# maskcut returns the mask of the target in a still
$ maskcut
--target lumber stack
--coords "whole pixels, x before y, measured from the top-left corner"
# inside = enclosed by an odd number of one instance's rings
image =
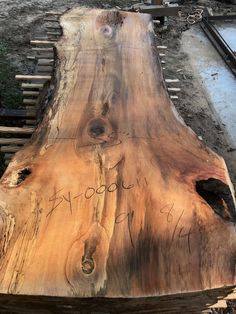
[[[58,22],[59,14],[52,13],[48,12],[45,18],[45,34],[37,35],[31,42],[33,54],[26,57],[30,60],[34,62],[35,68],[34,74],[28,75],[16,75],[16,79],[22,81],[21,88],[22,86],[23,101],[18,110],[10,109],[0,109],[0,117],[2,126],[0,128],[0,152],[4,154],[4,162],[6,166],[8,165],[15,153],[22,149],[23,145],[28,143],[37,124],[39,119],[48,103],[47,98],[49,92],[54,88],[52,80],[55,60],[54,51],[54,45],[61,36],[61,29]],[[6,126],[5,127],[6,121],[9,125],[9,121],[18,121],[24,127]],[[51,32],[52,27],[57,32]]]
[[[215,304],[232,293],[235,286],[236,215],[233,188],[223,159],[206,147],[178,116],[169,97],[162,73],[154,38],[151,16],[145,14],[79,8],[68,11],[60,19],[63,35],[56,45],[58,60],[58,66],[56,70],[57,86],[52,102],[34,135],[31,144],[19,151],[2,178],[0,188],[1,209],[0,214],[1,249],[0,260],[0,311],[22,313],[84,313],[96,312],[119,313],[198,313],[209,310]]]
[[[167,90],[169,94],[171,100],[173,101],[179,98],[177,94],[178,93],[182,90],[178,87],[179,81],[179,79],[175,78],[167,78],[165,74],[166,66],[165,68],[166,63],[165,59],[167,51],[167,47],[158,45],[157,48],[158,52],[158,56],[160,60],[162,69],[164,73],[165,82],[167,87]],[[165,51],[165,53],[162,52]]]

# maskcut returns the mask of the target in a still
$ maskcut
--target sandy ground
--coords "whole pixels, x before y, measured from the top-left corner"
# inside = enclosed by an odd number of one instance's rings
[[[21,100],[20,91],[19,87],[14,79],[15,73],[28,73],[32,71],[33,67],[26,57],[30,50],[29,41],[33,34],[40,32],[45,12],[51,10],[63,10],[77,5],[81,5],[110,8],[114,8],[115,6],[124,7],[134,3],[130,1],[107,1],[57,0],[0,0],[0,106],[7,107],[17,107]],[[187,124],[195,131],[197,135],[201,136],[207,145],[219,154],[224,157],[229,169],[231,178],[236,188],[236,154],[225,130],[225,126],[221,123],[215,114],[211,104],[206,97],[201,85],[194,72],[188,59],[188,55],[184,53],[181,41],[182,35],[189,27],[184,17],[182,18],[171,18],[168,20],[167,27],[157,29],[157,44],[169,46],[166,52],[166,63],[164,72],[166,78],[180,78],[180,83],[181,91],[178,95],[180,99],[173,101],[176,108]],[[231,13],[236,12],[236,6],[222,2],[206,0],[200,0],[198,1],[185,1],[185,5],[182,11],[185,15],[193,11],[195,7],[203,6],[212,8],[215,13]],[[224,313],[234,313],[232,308],[228,308]]]

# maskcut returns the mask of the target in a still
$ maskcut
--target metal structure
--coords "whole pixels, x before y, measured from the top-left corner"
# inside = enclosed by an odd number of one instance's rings
[[[236,57],[235,53],[227,43],[223,37],[221,35],[213,23],[216,21],[236,20],[236,15],[231,15],[227,16],[211,16],[203,17],[201,24],[201,26],[204,31],[212,43],[224,60],[226,64],[227,64],[234,75],[235,77],[236,75]]]

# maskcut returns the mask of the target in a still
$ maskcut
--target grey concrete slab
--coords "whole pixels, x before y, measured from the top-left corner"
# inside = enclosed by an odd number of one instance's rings
[[[184,51],[188,54],[191,64],[205,91],[206,95],[209,99],[215,111],[218,115],[220,119],[226,126],[226,128],[235,146],[236,144],[236,80],[232,73],[201,29],[199,25],[196,25],[189,30],[183,33],[182,43]]]

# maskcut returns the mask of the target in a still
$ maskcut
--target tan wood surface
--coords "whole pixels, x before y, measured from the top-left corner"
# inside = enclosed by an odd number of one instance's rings
[[[235,202],[232,185],[223,159],[206,147],[178,115],[170,100],[165,87],[154,39],[150,15],[112,11],[90,10],[82,8],[69,11],[60,18],[63,36],[56,46],[59,61],[56,73],[57,90],[43,121],[36,131],[30,144],[17,153],[8,167],[1,181],[0,190],[0,230],[1,234],[0,251],[0,291],[3,301],[12,304],[15,295],[26,295],[40,298],[40,304],[45,304],[51,296],[53,304],[61,304],[69,306],[77,302],[73,297],[79,298],[81,307],[87,302],[80,299],[86,297],[97,297],[98,301],[88,301],[90,308],[99,304],[109,311],[109,304],[120,306],[116,313],[128,313],[127,307],[140,309],[140,313],[157,304],[159,295],[162,301],[153,313],[179,312],[179,306],[187,306],[181,296],[187,295],[186,300],[195,300],[193,311],[212,297],[211,304],[216,303],[218,295],[225,296],[227,288],[235,285],[235,269],[236,235],[234,224],[235,218]],[[19,298],[18,302],[28,308],[29,299]],[[205,296],[200,292],[209,289]]]

